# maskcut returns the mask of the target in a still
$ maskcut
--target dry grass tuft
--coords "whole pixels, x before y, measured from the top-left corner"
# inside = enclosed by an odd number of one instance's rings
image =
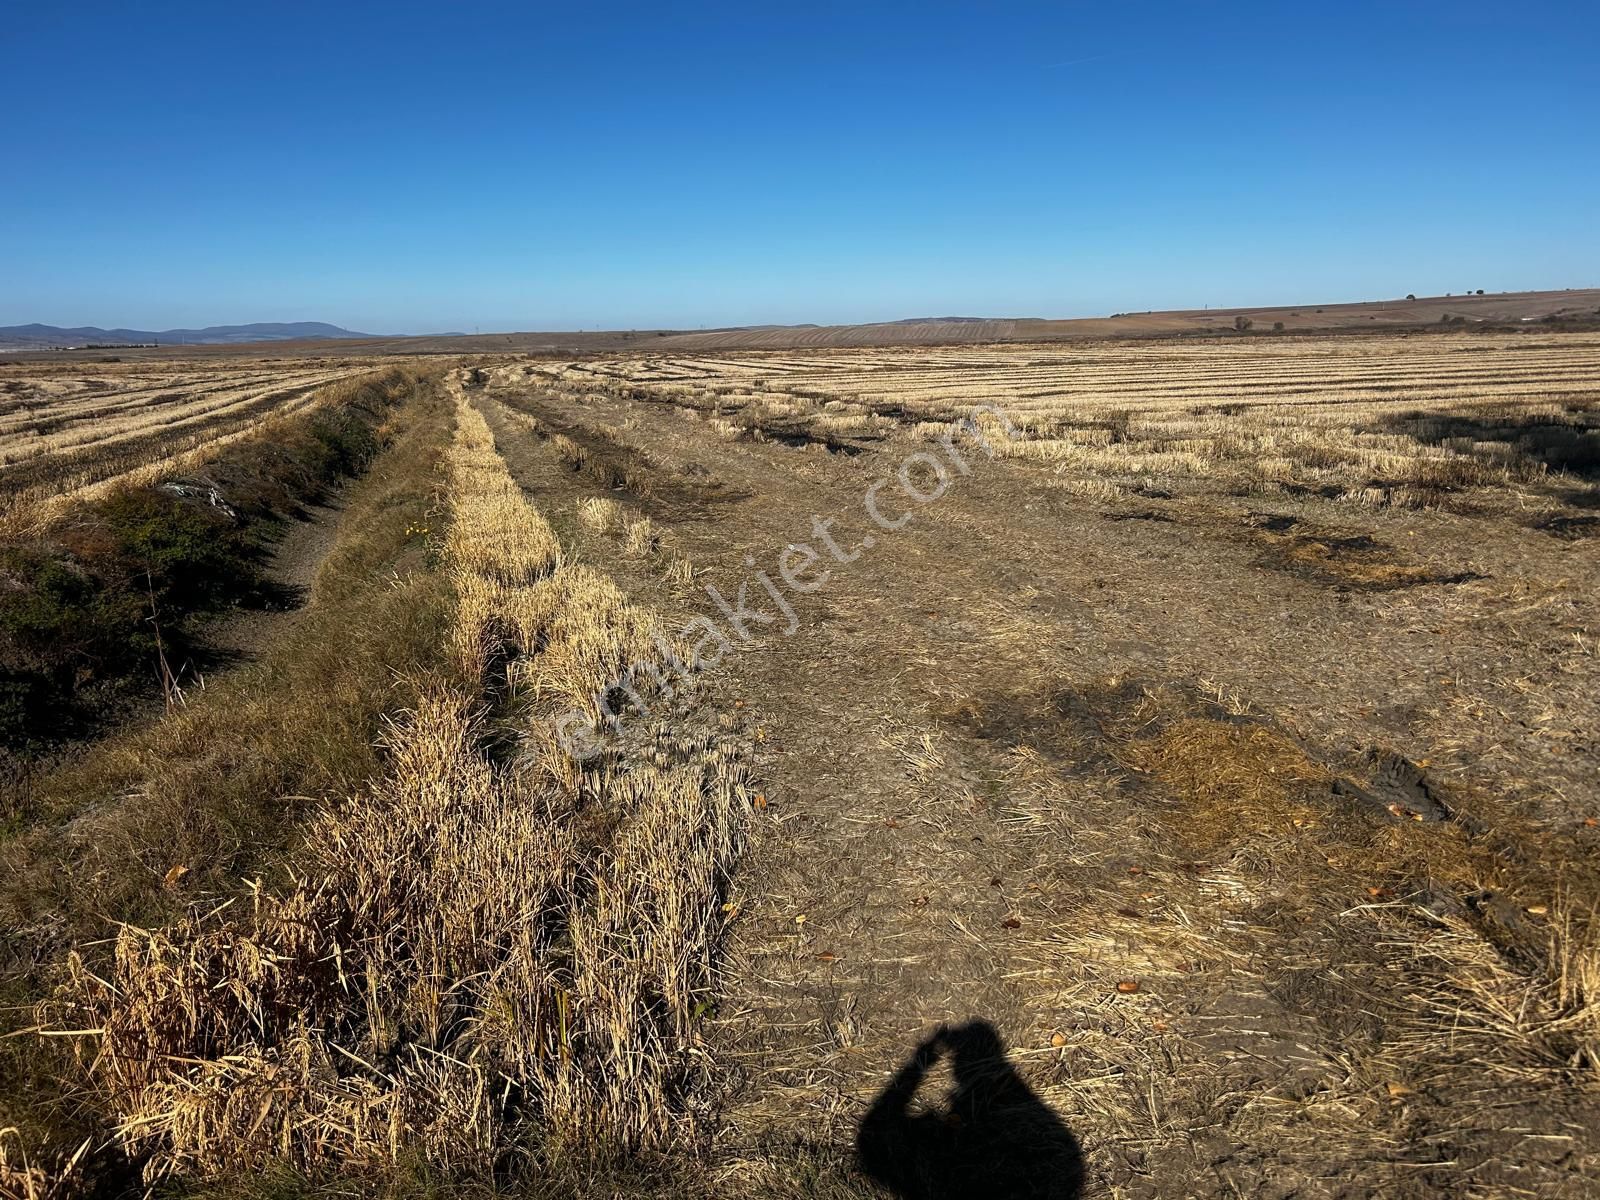
[[[628,523],[623,540],[623,546],[626,553],[636,557],[647,557],[655,553],[661,545],[662,535],[647,516]]]
[[[75,1150],[54,1154],[41,1161],[30,1155],[26,1139],[18,1129],[9,1126],[0,1129],[0,1196],[8,1200],[47,1200],[77,1194],[84,1182],[79,1173],[93,1142],[86,1138]]]
[[[578,506],[579,520],[588,528],[597,533],[605,534],[623,525],[625,519],[622,507],[614,500],[608,497],[587,497]]]
[[[1563,897],[1558,903],[1550,934],[1550,946],[1547,961],[1550,965],[1549,981],[1555,1015],[1546,1032],[1567,1036],[1572,1042],[1572,1052],[1568,1060],[1573,1066],[1583,1066],[1600,1077],[1600,919],[1595,907],[1579,910],[1568,897]]]

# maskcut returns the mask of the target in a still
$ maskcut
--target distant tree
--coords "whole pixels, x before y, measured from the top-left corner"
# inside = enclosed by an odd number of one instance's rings
[[[1248,316],[1240,315],[1235,317],[1234,328],[1238,331],[1248,331],[1253,325],[1253,321]]]
[[[1481,296],[1485,294],[1484,289],[1477,289],[1476,294]]]
[[[1283,331],[1285,327],[1284,322],[1280,320],[1274,322],[1273,329],[1275,332],[1279,332]]]
[[[1406,301],[1415,301],[1417,298],[1414,293],[1408,293],[1406,297]]]

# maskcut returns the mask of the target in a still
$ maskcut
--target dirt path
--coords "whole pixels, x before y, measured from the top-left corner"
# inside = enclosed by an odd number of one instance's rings
[[[274,548],[264,570],[276,597],[269,607],[237,609],[217,619],[206,631],[206,643],[228,661],[245,660],[258,656],[265,639],[281,637],[294,628],[311,597],[318,570],[337,539],[341,510],[336,503],[308,508],[303,519],[294,521]]]
[[[892,481],[878,492],[886,519],[913,514],[897,531],[874,526],[863,504],[871,487],[929,445],[896,436],[855,454],[722,439],[672,404],[598,397],[582,402],[528,392],[513,377],[491,386],[483,403],[513,471],[562,522],[582,496],[606,494],[651,517],[697,568],[692,587],[674,586],[618,556],[605,565],[664,612],[721,618],[706,585],[773,618],[725,656],[711,684],[749,731],[766,793],[739,893],[727,998],[713,1018],[719,1061],[737,1073],[723,1143],[734,1156],[776,1141],[847,1145],[867,1103],[933,1026],[980,1017],[999,1029],[1020,1068],[1080,1139],[1093,1187],[1131,1196],[1234,1190],[1241,1195],[1417,1194],[1491,1180],[1514,1143],[1515,1174],[1566,1195],[1593,1149],[1560,1103],[1521,1116],[1531,1136],[1494,1133],[1508,1117],[1471,1111],[1491,1075],[1444,1068],[1456,1050],[1410,1043],[1419,976],[1390,951],[1388,915],[1352,916],[1397,894],[1340,839],[1354,816],[1329,800],[1282,832],[1289,848],[1243,837],[1254,779],[1233,776],[1226,796],[1183,790],[1181,768],[1151,757],[1172,730],[1213,738],[1227,771],[1267,744],[1322,789],[1336,776],[1370,790],[1384,751],[1427,764],[1434,790],[1494,785],[1553,822],[1592,797],[1593,755],[1536,723],[1470,722],[1474,707],[1515,701],[1501,682],[1595,617],[1589,597],[1543,583],[1567,565],[1555,544],[1497,542],[1470,528],[1394,554],[1453,581],[1379,592],[1335,585],[1293,567],[1294,525],[1260,527],[1243,501],[1125,513],[1071,497],[1045,471],[976,454],[940,499],[914,506]],[[644,487],[608,490],[571,471],[498,407],[502,402],[648,465]],[[828,580],[807,596],[785,589],[795,628],[754,577],[780,578],[779,554],[799,543],[815,549]],[[1548,763],[1552,787],[1501,778],[1491,738],[1504,757]],[[1209,825],[1194,796],[1217,801],[1221,833]],[[830,552],[813,519],[836,519],[828,531],[845,563]]]

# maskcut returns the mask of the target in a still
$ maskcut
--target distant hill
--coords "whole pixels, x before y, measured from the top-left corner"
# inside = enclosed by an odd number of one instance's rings
[[[294,322],[290,323],[261,323],[156,331],[121,328],[109,329],[94,327],[65,328],[41,324],[0,327],[0,349],[43,349],[101,344],[156,343],[162,344],[225,345],[280,341],[369,338],[373,335],[352,331],[322,322]]]
[[[129,357],[162,358],[177,355],[338,355],[516,353],[560,355],[617,352],[671,353],[1038,342],[1132,337],[1269,338],[1275,335],[1415,331],[1461,332],[1497,330],[1600,329],[1600,287],[1530,292],[1465,293],[1357,302],[1311,302],[1289,305],[1116,313],[1105,317],[1039,318],[926,317],[857,325],[760,325],[697,330],[665,329],[500,332],[488,334],[371,335],[320,323],[262,324],[160,332],[58,328],[40,325],[0,328],[0,352],[49,351],[54,347],[159,340],[162,348],[129,352]],[[359,346],[331,346],[334,339],[363,339]]]
[[[500,353],[575,354],[617,352],[672,353],[1037,342],[1130,337],[1270,338],[1275,335],[1417,331],[1600,329],[1600,288],[1424,296],[1357,302],[1308,302],[1292,305],[1117,313],[1104,317],[1056,318],[945,316],[838,326],[812,324],[739,326],[698,330],[683,329],[517,332],[471,335],[431,335],[375,339],[360,347],[359,353]]]

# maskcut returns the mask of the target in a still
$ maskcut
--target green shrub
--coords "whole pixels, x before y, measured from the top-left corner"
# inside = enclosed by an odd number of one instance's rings
[[[261,564],[288,519],[323,498],[338,480],[361,472],[382,447],[384,414],[416,381],[408,372],[394,372],[343,386],[331,404],[308,416],[276,422],[257,436],[232,443],[192,475],[153,486],[124,488],[87,505],[45,539],[0,546],[0,747],[16,752],[58,739],[94,717],[84,700],[94,687],[114,683],[151,686],[160,678],[158,649],[179,666],[197,651],[197,617],[260,598],[266,586]]]

